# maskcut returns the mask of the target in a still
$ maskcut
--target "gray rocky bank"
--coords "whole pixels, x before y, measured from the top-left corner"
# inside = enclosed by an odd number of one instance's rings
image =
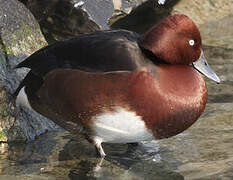
[[[53,122],[23,107],[17,107],[14,111],[10,110],[9,104],[11,97],[11,95],[18,85],[20,80],[24,77],[27,72],[26,68],[18,70],[12,69],[15,65],[34,52],[47,44],[41,32],[38,24],[33,16],[27,8],[25,8],[23,4],[15,0],[0,0],[0,141],[24,141],[34,139],[34,138],[47,130],[55,129],[58,127]]]

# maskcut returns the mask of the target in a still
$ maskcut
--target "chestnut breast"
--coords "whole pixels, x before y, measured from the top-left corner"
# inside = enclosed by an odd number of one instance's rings
[[[153,131],[153,135],[157,138],[163,138],[172,136],[176,135],[185,130],[193,124],[199,117],[204,110],[207,99],[207,90],[206,85],[204,80],[198,72],[189,66],[180,66],[160,65],[156,67],[156,74],[148,71],[141,72],[141,73],[137,80],[132,86],[130,91],[129,97],[131,104],[132,109],[137,112],[137,115],[142,116],[145,122],[147,127]]]

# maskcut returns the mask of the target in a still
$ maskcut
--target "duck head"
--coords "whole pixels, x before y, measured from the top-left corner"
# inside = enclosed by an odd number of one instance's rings
[[[181,14],[177,14],[170,16],[165,19],[147,31],[144,35],[140,43],[141,47],[151,52],[158,58],[164,61],[165,63],[173,65],[191,65],[197,70],[204,75],[215,82],[220,83],[220,79],[212,70],[209,66],[207,62],[202,49],[202,45],[200,32],[198,28],[192,20],[188,16]]]

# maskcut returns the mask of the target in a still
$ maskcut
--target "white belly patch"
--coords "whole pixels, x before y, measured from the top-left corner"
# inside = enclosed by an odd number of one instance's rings
[[[152,135],[146,127],[144,122],[141,118],[141,117],[136,115],[136,113],[128,111],[120,107],[116,107],[114,112],[108,112],[97,115],[93,120],[94,122],[94,129],[96,138],[103,142],[122,143],[138,142],[146,140],[150,140],[154,138],[153,137]]]

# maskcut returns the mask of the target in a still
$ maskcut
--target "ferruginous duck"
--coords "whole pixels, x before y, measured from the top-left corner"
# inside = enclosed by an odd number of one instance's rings
[[[197,120],[204,110],[207,99],[207,87],[201,74],[219,83],[220,79],[210,68],[203,54],[200,32],[192,20],[185,15],[176,14],[166,18],[150,29],[142,36],[136,33],[124,30],[105,31],[86,34],[67,40],[54,43],[43,48],[33,54],[25,60],[17,65],[17,68],[25,67],[31,70],[22,81],[14,94],[17,103],[22,104],[35,111],[45,116],[72,133],[82,135],[96,147],[101,157],[106,156],[101,144],[102,142],[119,143],[130,143],[148,140],[166,138],[179,134],[188,128]]]

